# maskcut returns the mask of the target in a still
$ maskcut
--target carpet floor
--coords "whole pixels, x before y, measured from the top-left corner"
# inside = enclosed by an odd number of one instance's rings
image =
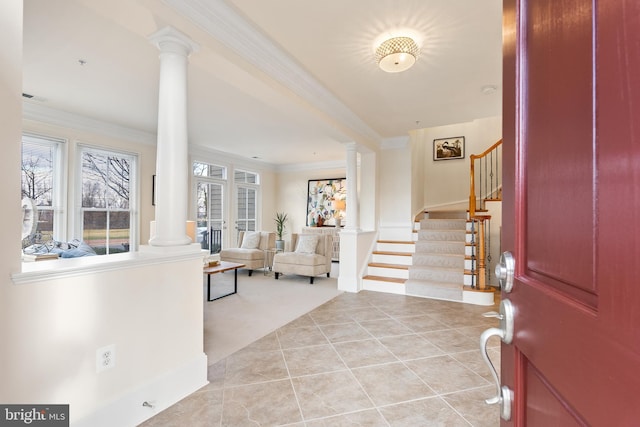
[[[266,275],[260,270],[255,270],[249,278],[247,270],[238,270],[238,293],[212,301],[206,301],[206,276],[203,287],[204,297],[204,351],[207,355],[209,365],[213,364],[274,331],[335,297],[341,293],[337,288],[337,279],[339,271],[339,263],[333,263],[331,277],[317,276],[313,285],[309,285],[309,278],[295,275],[281,275],[277,281],[272,274]],[[211,298],[233,291],[234,271],[211,275]]]

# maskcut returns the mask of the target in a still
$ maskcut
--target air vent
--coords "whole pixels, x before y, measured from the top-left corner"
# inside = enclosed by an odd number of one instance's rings
[[[30,94],[24,93],[22,93],[22,96],[25,98],[29,99],[34,98],[34,96]]]

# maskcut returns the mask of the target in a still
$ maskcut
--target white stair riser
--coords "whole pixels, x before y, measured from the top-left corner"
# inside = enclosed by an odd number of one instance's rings
[[[368,275],[379,276],[383,277],[396,278],[404,278],[404,279],[408,278],[408,269],[399,269],[391,268],[377,267],[369,266],[367,272]]]
[[[395,283],[393,282],[379,281],[368,279],[364,279],[362,282],[363,290],[375,291],[380,292],[388,293],[406,295],[406,290],[404,284]]]
[[[407,243],[387,243],[379,242],[376,246],[376,250],[381,251],[403,252],[414,253],[415,251],[415,244]]]
[[[410,256],[399,255],[379,254],[372,254],[372,262],[377,263],[383,263],[403,265],[412,265],[412,257]]]

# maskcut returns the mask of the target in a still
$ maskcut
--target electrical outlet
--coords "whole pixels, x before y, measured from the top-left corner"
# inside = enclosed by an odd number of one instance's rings
[[[116,362],[116,358],[115,345],[112,344],[101,348],[97,349],[96,354],[96,372],[99,373],[105,370],[115,367]]]

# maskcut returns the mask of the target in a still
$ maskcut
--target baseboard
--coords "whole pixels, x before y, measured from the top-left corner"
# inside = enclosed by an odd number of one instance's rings
[[[87,416],[70,424],[74,427],[91,427],[136,426],[206,385],[208,384],[207,375],[207,356],[203,353],[190,362],[172,371],[159,376],[138,388],[125,394]],[[147,402],[152,406],[143,406],[143,402]]]

